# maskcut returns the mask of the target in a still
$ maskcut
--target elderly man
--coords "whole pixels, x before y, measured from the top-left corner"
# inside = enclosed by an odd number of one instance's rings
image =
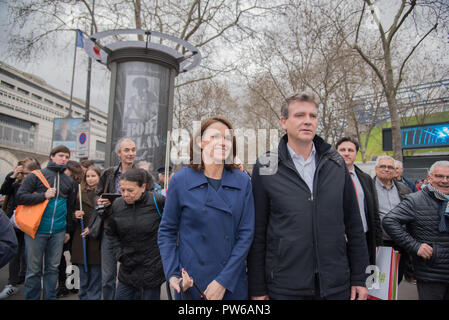
[[[417,283],[419,298],[423,300],[449,300],[449,161],[438,161],[433,164],[429,171],[429,184],[422,190],[409,195],[397,206],[386,215],[383,220],[383,226],[385,230],[397,244],[406,250],[414,257],[413,261]],[[405,230],[402,225],[408,226]]]
[[[395,174],[394,176],[396,180],[404,184],[413,192],[414,192],[418,191],[414,183],[405,177],[403,175],[404,167],[403,169],[403,164],[401,161],[397,160],[395,160]]]
[[[384,216],[400,203],[405,196],[412,192],[408,187],[394,179],[395,171],[395,160],[389,156],[381,156],[377,158],[375,170],[376,174],[374,179],[379,205],[379,215],[382,222]],[[391,246],[400,252],[402,256],[401,257],[399,266],[398,283],[401,282],[403,275],[407,268],[409,258],[404,250],[395,243],[383,229],[383,244],[386,246]]]

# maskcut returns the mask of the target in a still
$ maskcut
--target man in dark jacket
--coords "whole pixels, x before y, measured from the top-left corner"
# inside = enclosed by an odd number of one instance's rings
[[[381,246],[382,244],[382,230],[380,225],[380,221],[378,209],[378,202],[377,195],[372,178],[357,167],[354,163],[356,159],[359,148],[358,142],[354,139],[350,137],[343,137],[336,143],[336,148],[345,161],[352,179],[355,188],[363,225],[368,247],[371,266],[376,264],[376,247]]]
[[[35,174],[29,174],[25,179],[17,192],[16,199],[18,205],[31,205],[43,202],[48,199],[48,204],[42,216],[40,224],[34,239],[30,235],[25,235],[25,243],[27,266],[27,270],[24,288],[25,294],[25,299],[36,300],[41,299],[41,280],[43,280],[43,287],[44,299],[56,300],[56,288],[58,277],[58,270],[64,243],[69,241],[72,228],[72,216],[74,212],[76,195],[77,190],[74,186],[73,179],[64,174],[70,155],[70,150],[65,146],[61,145],[52,149],[50,153],[50,160],[46,168],[41,171],[51,188],[46,187]],[[43,273],[41,266],[45,263]]]
[[[105,229],[107,226],[112,202],[100,196],[104,193],[109,193],[120,194],[120,178],[127,170],[135,167],[135,159],[137,151],[136,144],[132,139],[124,137],[119,140],[116,145],[115,151],[120,160],[119,166],[113,166],[105,170],[102,174],[96,189],[97,194],[100,198],[97,203],[105,207],[103,218]],[[116,254],[113,247],[111,238],[104,231],[101,244],[102,262],[102,288],[104,300],[114,300],[116,288],[117,266]],[[153,185],[153,181],[151,175],[145,171],[148,189],[152,189]]]
[[[313,94],[301,93],[288,98],[281,111],[281,124],[287,134],[283,136],[276,151],[271,151],[259,159],[254,168],[252,179],[255,208],[255,238],[248,257],[249,292],[252,299],[356,299],[366,299],[368,292],[365,286],[367,276],[365,272],[369,262],[368,251],[354,189],[344,161],[337,151],[315,134],[318,123],[318,104]]]
[[[385,230],[397,244],[409,252],[413,257],[414,268],[417,281],[418,294],[420,299],[442,300],[449,300],[449,161],[437,161],[430,169],[430,182],[423,190],[410,194],[397,206],[385,216],[382,223]],[[407,226],[405,230],[402,225]]]

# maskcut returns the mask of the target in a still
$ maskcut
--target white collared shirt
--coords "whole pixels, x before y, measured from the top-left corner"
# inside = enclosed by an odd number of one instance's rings
[[[365,198],[363,189],[355,171],[355,170],[354,166],[352,170],[348,169],[354,185],[355,187],[358,203],[364,231],[365,233],[368,231],[368,227],[366,219],[365,208]]]
[[[309,156],[306,161],[302,156],[297,155],[293,150],[287,143],[287,147],[294,164],[298,172],[309,188],[312,193],[313,191],[313,185],[314,175],[316,168],[315,158],[316,154],[316,150],[314,145],[312,142],[312,150]]]

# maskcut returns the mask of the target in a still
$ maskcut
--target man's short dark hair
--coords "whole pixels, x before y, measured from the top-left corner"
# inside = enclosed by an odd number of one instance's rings
[[[63,145],[60,145],[53,148],[50,153],[50,157],[53,156],[57,155],[56,154],[61,152],[69,154],[69,158],[70,156],[70,149],[67,147]]]
[[[281,108],[281,117],[283,117],[287,119],[289,115],[289,105],[293,102],[295,101],[300,102],[308,102],[313,103],[316,107],[318,111],[319,107],[319,100],[316,94],[312,92],[304,91],[303,92],[297,93],[290,96],[286,98],[284,103]]]
[[[339,145],[344,142],[350,142],[354,144],[356,148],[356,152],[360,151],[359,150],[359,144],[357,140],[355,138],[351,137],[343,137],[339,139],[336,144],[336,149],[338,150]]]

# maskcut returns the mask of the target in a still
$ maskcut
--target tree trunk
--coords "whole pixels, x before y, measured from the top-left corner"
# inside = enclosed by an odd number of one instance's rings
[[[393,157],[397,160],[402,161],[402,153],[400,120],[398,110],[398,106],[396,100],[396,96],[393,71],[391,60],[391,56],[390,47],[384,46],[384,52],[385,70],[386,68],[385,77],[385,93],[390,115],[392,131],[392,135]]]

